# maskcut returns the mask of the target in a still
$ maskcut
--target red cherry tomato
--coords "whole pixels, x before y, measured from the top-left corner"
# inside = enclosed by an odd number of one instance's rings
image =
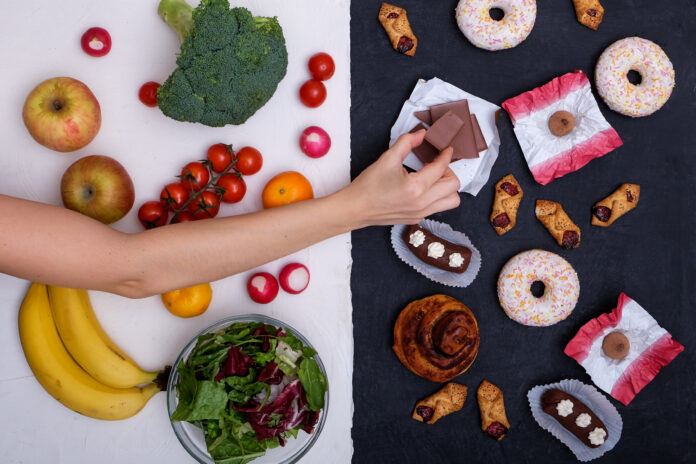
[[[237,171],[244,175],[252,175],[258,172],[261,168],[263,164],[263,157],[259,151],[252,147],[244,147],[236,153],[237,162],[235,167]]]
[[[98,27],[94,27],[87,30],[81,37],[81,46],[84,52],[93,57],[101,57],[109,53],[112,44],[110,34],[105,29]]]
[[[168,215],[164,205],[158,201],[148,201],[141,206],[138,212],[138,218],[142,225],[147,229],[158,227],[166,224]]]
[[[218,186],[225,190],[221,200],[226,203],[236,203],[242,200],[245,195],[247,189],[246,184],[242,177],[240,175],[227,173],[221,176],[217,182],[217,186]]]
[[[324,84],[317,80],[311,79],[304,83],[300,89],[300,98],[303,104],[308,107],[315,108],[321,105],[325,101],[327,93]]]
[[[232,162],[232,156],[234,153],[231,145],[227,145],[222,143],[214,144],[208,149],[207,158],[211,163],[214,171],[220,173]]]
[[[210,178],[210,174],[207,167],[202,162],[189,162],[182,170],[180,178],[181,178],[181,183],[185,185],[187,189],[193,192],[197,192],[205,188]]]
[[[217,194],[209,190],[206,190],[197,195],[195,199],[187,206],[195,219],[206,219],[216,217],[219,211],[220,202]]]
[[[309,70],[313,77],[315,79],[319,81],[325,81],[331,78],[335,71],[335,65],[332,58],[329,54],[321,52],[316,54],[311,57],[308,64]]]
[[[160,200],[169,210],[173,211],[176,209],[180,209],[185,202],[189,199],[189,191],[180,183],[170,183],[161,191]]]
[[[181,223],[186,222],[190,222],[195,220],[195,218],[191,212],[186,210],[185,210],[176,215],[171,219],[170,224]]]
[[[142,85],[139,91],[139,98],[141,102],[147,106],[152,107],[157,107],[157,90],[161,85],[153,80]]]

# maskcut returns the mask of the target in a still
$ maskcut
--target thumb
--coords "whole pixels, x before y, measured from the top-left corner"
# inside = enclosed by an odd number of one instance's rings
[[[389,158],[394,160],[401,164],[411,151],[414,148],[422,144],[423,142],[426,131],[424,128],[414,133],[409,133],[401,135],[390,149],[386,153]]]

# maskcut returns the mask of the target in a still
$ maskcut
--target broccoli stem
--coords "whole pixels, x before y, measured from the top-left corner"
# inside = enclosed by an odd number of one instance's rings
[[[192,14],[193,8],[184,0],[161,0],[158,7],[158,13],[162,20],[173,29],[178,34],[179,38],[182,42],[190,33],[193,23]]]

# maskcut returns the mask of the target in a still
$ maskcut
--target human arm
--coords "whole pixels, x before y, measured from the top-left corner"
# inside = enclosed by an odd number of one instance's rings
[[[416,173],[407,173],[401,163],[412,147],[422,143],[423,132],[403,137],[345,188],[329,196],[244,215],[177,224],[132,234],[122,233],[70,210],[0,195],[0,231],[0,271],[22,278],[62,286],[101,290],[136,298],[223,278],[261,265],[304,248],[327,238],[370,225],[404,223],[414,223],[434,212],[455,207],[459,204],[458,181],[447,168],[452,149],[445,150],[439,158]]]

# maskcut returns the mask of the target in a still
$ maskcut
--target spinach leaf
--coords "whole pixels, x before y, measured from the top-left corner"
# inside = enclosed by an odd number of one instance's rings
[[[327,381],[315,360],[310,358],[306,358],[301,361],[298,371],[298,376],[305,392],[308,404],[311,410],[318,411],[324,407],[324,399],[327,388]]]
[[[177,369],[180,377],[177,387],[177,394],[179,402],[175,411],[172,416],[172,421],[178,421],[185,420],[190,414],[193,408],[193,404],[198,386],[198,382],[192,369],[182,362],[179,365]]]
[[[181,416],[176,419],[179,420],[194,421],[206,419],[221,419],[225,411],[227,404],[228,396],[223,383],[205,380],[198,382],[197,389],[192,403],[186,414],[182,411]]]

